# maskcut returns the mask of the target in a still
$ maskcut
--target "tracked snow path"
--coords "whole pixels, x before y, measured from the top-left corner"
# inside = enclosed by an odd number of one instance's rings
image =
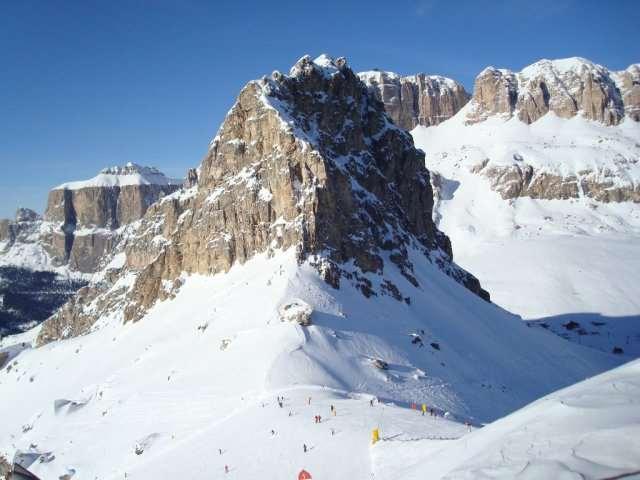
[[[522,409],[436,451],[414,451],[423,458],[399,475],[387,477],[402,480],[415,480],[427,478],[468,479],[488,478],[495,479],[536,479],[540,478],[579,479],[626,478],[627,474],[637,472],[627,478],[636,478],[640,475],[640,361],[636,360],[623,366],[545,397]]]

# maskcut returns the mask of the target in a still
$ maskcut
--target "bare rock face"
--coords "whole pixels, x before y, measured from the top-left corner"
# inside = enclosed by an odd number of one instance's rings
[[[510,117],[513,113],[515,109],[517,100],[517,81],[514,74],[507,70],[490,67],[481,72],[475,80],[474,89],[474,93],[471,102],[471,112],[467,115],[468,123],[471,123],[484,120],[490,116],[495,115],[500,115],[506,117]]]
[[[623,71],[617,72],[613,75],[617,86],[622,96],[622,100],[624,107],[625,115],[635,121],[640,121],[640,64],[633,64]]]
[[[71,304],[44,324],[38,342],[42,343],[87,331],[105,306],[120,303],[124,321],[140,319],[155,302],[171,297],[180,286],[182,273],[213,274],[226,271],[236,262],[245,262],[257,253],[294,247],[300,262],[309,262],[332,287],[339,288],[342,282],[350,282],[366,296],[387,295],[406,302],[395,285],[384,278],[386,269],[395,269],[416,285],[409,250],[417,251],[470,290],[488,300],[477,279],[454,264],[449,240],[432,222],[433,195],[423,153],[415,148],[409,134],[392,124],[383,107],[343,60],[322,56],[313,61],[306,55],[293,66],[288,76],[279,72],[245,85],[228,114],[199,169],[197,185],[164,198],[150,207],[141,221],[136,223],[123,245],[127,263],[113,281],[104,281],[84,297],[91,307]],[[134,278],[125,294],[112,292],[124,274]],[[380,274],[384,287],[378,291],[363,273]]]
[[[462,85],[446,77],[421,74],[403,77],[391,72],[376,71],[360,72],[358,75],[377,99],[383,102],[385,109],[396,125],[406,130],[411,130],[418,125],[429,126],[436,125],[456,114],[468,101],[470,97]]]
[[[151,167],[143,167],[130,163],[123,167],[114,167],[103,170],[99,175],[90,180],[66,183],[57,187],[50,192],[44,220],[60,226],[48,232],[47,242],[50,252],[60,264],[69,264],[72,269],[84,272],[94,272],[103,253],[111,249],[115,240],[113,232],[124,226],[142,218],[149,206],[165,195],[172,193],[181,187],[181,181],[168,178],[156,169]]]
[[[590,170],[582,172],[580,176],[572,175],[563,176],[543,171],[537,171],[530,165],[524,163],[504,166],[492,165],[478,169],[477,173],[479,173],[488,179],[493,190],[497,191],[505,200],[520,197],[527,197],[541,199],[569,199],[584,196],[600,202],[622,202],[627,201],[640,203],[640,185],[629,184],[621,186],[615,177],[615,173],[601,170],[595,172]]]
[[[515,115],[524,122],[531,124],[550,111],[562,118],[569,118],[579,114],[588,119],[597,121],[607,125],[615,125],[621,122],[625,115],[638,122],[640,111],[640,87],[638,83],[639,69],[637,64],[622,72],[612,72],[583,58],[569,58],[560,60],[542,60],[531,65],[517,73],[507,70],[490,67],[486,69],[476,78],[473,95],[467,115],[467,123],[475,123],[485,120],[491,116],[498,115],[508,118]]]
[[[197,185],[198,179],[198,174],[197,169],[193,168],[190,168],[187,173],[187,175],[183,186],[188,189],[189,188],[194,187]]]

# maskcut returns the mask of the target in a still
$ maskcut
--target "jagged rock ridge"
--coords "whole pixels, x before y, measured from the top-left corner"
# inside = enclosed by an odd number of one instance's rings
[[[485,120],[516,119],[531,126],[529,130],[519,129],[516,125],[495,123],[485,132],[502,146],[500,158],[486,157],[471,166],[471,170],[487,178],[493,188],[505,199],[524,197],[547,199],[567,199],[584,197],[603,202],[640,202],[639,143],[632,141],[637,134],[636,122],[640,121],[640,67],[636,64],[621,72],[614,72],[583,58],[569,58],[557,60],[541,60],[517,72],[489,67],[482,71],[476,79],[473,98],[460,114],[463,118],[455,121],[467,125],[476,125],[480,130]],[[548,114],[564,119],[585,119],[592,122],[563,123],[547,116]],[[532,146],[539,143],[543,144],[542,152],[534,152]],[[608,128],[599,129],[598,123]],[[572,130],[569,135],[562,130]],[[469,149],[474,141],[469,140]],[[626,117],[627,123],[620,125]],[[553,124],[557,130],[548,127]]]
[[[637,64],[631,65],[626,71],[614,72],[583,58],[574,57],[560,60],[541,60],[525,68],[520,72],[489,67],[482,71],[475,80],[474,90],[467,116],[467,123],[474,123],[482,121],[493,115],[498,115],[508,118],[515,116],[526,123],[533,123],[550,111],[563,118],[569,118],[579,114],[588,119],[598,121],[606,125],[617,125],[626,116],[635,121],[640,121],[640,68]]]
[[[366,296],[389,295],[400,301],[410,302],[394,284],[384,278],[386,269],[397,268],[408,281],[417,285],[409,252],[418,252],[470,290],[488,300],[477,279],[454,264],[449,239],[436,228],[431,218],[433,197],[422,151],[415,149],[410,135],[390,121],[383,107],[343,60],[322,56],[313,61],[306,55],[294,65],[288,75],[277,72],[244,86],[197,172],[197,185],[169,196],[154,204],[123,243],[127,262],[108,275],[109,279],[84,290],[43,326],[40,343],[88,332],[98,316],[121,315],[125,321],[140,319],[153,303],[171,296],[180,285],[183,273],[212,274],[228,270],[235,262],[243,262],[258,253],[294,247],[300,262],[310,262],[330,285],[339,289],[341,282],[351,282]],[[371,274],[383,277],[378,290],[367,277]]]
[[[377,98],[384,103],[386,111],[393,120],[395,124],[406,130],[411,130],[418,125],[429,126],[436,125],[455,115],[469,100],[470,96],[461,84],[449,78],[421,73],[415,75],[402,77],[392,72],[378,71],[359,72],[360,78]]]

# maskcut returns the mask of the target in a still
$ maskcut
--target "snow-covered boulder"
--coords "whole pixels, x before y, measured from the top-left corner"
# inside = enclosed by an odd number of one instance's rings
[[[311,317],[314,309],[307,303],[299,299],[295,299],[280,306],[278,311],[281,322],[294,322],[302,326],[309,326],[312,322]]]

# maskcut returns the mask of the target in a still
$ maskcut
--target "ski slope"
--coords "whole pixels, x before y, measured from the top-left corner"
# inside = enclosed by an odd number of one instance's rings
[[[544,200],[525,197],[507,200],[491,189],[489,181],[471,170],[487,158],[491,164],[510,164],[518,154],[536,168],[560,175],[575,175],[585,168],[618,170],[620,157],[635,159],[629,170],[618,171],[620,182],[637,181],[637,166],[640,125],[626,120],[621,126],[609,127],[580,118],[560,119],[551,113],[529,126],[516,119],[506,121],[495,118],[472,126],[463,125],[465,112],[435,127],[418,127],[412,131],[416,145],[426,151],[426,166],[443,177],[441,191],[433,212],[439,226],[451,238],[456,262],[476,275],[498,305],[529,320],[536,320],[557,326],[556,330],[581,343],[609,352],[616,346],[621,346],[627,359],[640,356],[640,297],[637,286],[640,263],[640,205],[631,202],[604,203],[585,198],[562,200]],[[595,333],[587,338],[562,331],[562,325],[577,315],[588,328],[595,322],[605,324],[586,330]]]
[[[44,480],[73,472],[72,478],[128,479],[179,478],[294,478],[302,467],[318,478],[395,478],[376,474],[378,463],[370,446],[371,430],[377,426],[386,440],[411,444],[421,438],[446,443],[470,430],[463,422],[476,425],[496,419],[549,392],[617,365],[619,358],[569,343],[542,329],[529,328],[516,317],[474,295],[413,252],[412,257],[420,289],[390,271],[384,273],[412,300],[410,305],[387,296],[368,299],[345,281],[338,291],[328,286],[308,264],[298,265],[293,249],[268,257],[262,255],[213,277],[189,276],[175,298],[158,304],[139,322],[122,325],[110,317],[101,318],[94,333],[34,349],[8,338],[0,346],[0,352],[13,348],[13,358],[0,373],[0,419],[0,454],[12,459],[16,451],[35,451],[32,470]],[[311,327],[279,321],[278,308],[293,299],[300,299],[314,308]],[[424,403],[438,412],[439,417],[423,416],[409,408],[410,402]],[[372,364],[378,358],[389,366],[382,371]],[[282,409],[274,401],[278,395],[286,397]],[[411,342],[419,334],[423,339],[423,348]],[[320,424],[313,423],[315,414],[324,417]],[[337,415],[332,417],[329,405],[335,405]],[[380,400],[370,407],[372,397]]]
[[[414,462],[410,467],[399,471],[396,475],[384,477],[401,480],[438,479],[587,479],[640,478],[640,361],[636,360],[616,369],[547,396],[516,412],[456,441],[443,443],[438,447],[432,442],[423,441],[413,444],[411,453],[393,443],[384,443],[374,448],[376,459],[382,465],[393,464],[396,451],[400,450]]]

